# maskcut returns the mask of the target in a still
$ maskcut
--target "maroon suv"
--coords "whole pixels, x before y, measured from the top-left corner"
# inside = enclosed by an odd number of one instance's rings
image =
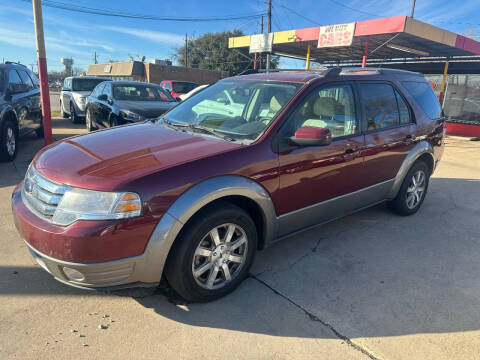
[[[241,76],[222,80],[183,102],[156,121],[124,126],[66,139],[45,148],[34,157],[23,182],[13,191],[12,204],[16,226],[36,261],[59,281],[80,288],[108,289],[157,286],[163,275],[178,294],[191,301],[208,301],[229,293],[246,277],[256,252],[277,240],[384,201],[400,215],[409,215],[417,212],[425,197],[429,180],[443,152],[444,122],[440,105],[427,81],[418,73],[384,69],[352,70],[331,69],[317,72],[282,72]]]

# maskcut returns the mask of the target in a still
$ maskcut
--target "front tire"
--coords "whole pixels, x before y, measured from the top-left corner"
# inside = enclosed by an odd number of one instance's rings
[[[72,123],[76,124],[80,122],[80,120],[76,113],[74,105],[70,101],[70,115]]]
[[[18,134],[16,126],[14,121],[10,120],[5,120],[3,125],[0,129],[0,160],[5,161],[13,161],[16,157],[18,150]]]
[[[203,210],[193,218],[179,236],[173,245],[165,267],[165,275],[171,287],[185,300],[193,302],[203,302],[215,300],[226,295],[231,292],[248,276],[248,272],[253,261],[257,245],[257,232],[255,224],[249,215],[242,209],[232,204],[225,202]]]
[[[425,198],[427,192],[429,181],[430,172],[426,163],[422,161],[418,161],[411,167],[404,180],[396,197],[392,201],[388,202],[388,205],[391,210],[402,216],[407,216],[415,214],[421,206]]]
[[[69,116],[64,110],[63,104],[61,100],[60,103],[60,105],[62,117],[64,119],[68,118]]]
[[[93,124],[92,121],[91,112],[87,107],[86,112],[86,128],[88,132],[91,132],[96,130],[96,128]]]

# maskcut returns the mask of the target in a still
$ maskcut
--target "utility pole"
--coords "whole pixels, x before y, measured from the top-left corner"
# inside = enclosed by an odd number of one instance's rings
[[[264,34],[263,33],[264,31],[264,17],[265,16],[261,15],[261,29],[260,33]],[[263,69],[262,68],[262,54],[260,51],[259,56],[259,70]]]
[[[411,15],[410,15],[412,19],[414,17],[414,13],[416,0],[412,0]]]
[[[95,50],[94,55],[94,64],[95,64],[99,63],[97,61],[97,55]]]
[[[271,32],[271,0],[268,0],[268,9],[267,13],[268,21],[268,34],[272,33]],[[268,73],[270,69],[270,53],[268,52],[266,56],[266,72]],[[263,20],[263,17],[262,18]]]
[[[37,53],[38,69],[40,85],[40,89],[42,110],[42,114],[44,133],[44,137],[45,145],[48,145],[52,143],[52,135],[51,114],[49,93],[47,68],[45,47],[43,26],[43,22],[41,0],[32,0],[33,10],[35,29]]]
[[[188,43],[187,32],[185,35],[185,67],[188,67]]]

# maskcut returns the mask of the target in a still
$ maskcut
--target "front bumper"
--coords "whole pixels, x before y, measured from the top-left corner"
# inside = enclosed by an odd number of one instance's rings
[[[145,263],[144,255],[140,256],[102,263],[88,264],[73,263],[59,260],[48,256],[38,251],[25,241],[29,251],[38,264],[49,273],[57,280],[68,285],[83,289],[94,290],[108,290],[140,286],[147,287],[154,287],[159,284],[160,278],[156,281],[149,282],[145,282],[145,273],[148,272],[144,267]],[[84,278],[80,280],[69,277],[65,269],[72,269],[78,271]]]
[[[36,261],[57,280],[72,286],[85,289],[94,289],[101,290],[141,286],[146,287],[158,285],[163,271],[163,266],[155,266],[159,257],[158,252],[153,252],[152,248],[156,249],[156,243],[149,240],[158,222],[158,218],[137,218],[107,221],[79,221],[67,227],[63,227],[52,224],[34,214],[22,203],[21,184],[12,193],[12,212],[17,229],[27,245],[30,252]],[[68,276],[68,269],[79,271],[84,279],[72,278]]]

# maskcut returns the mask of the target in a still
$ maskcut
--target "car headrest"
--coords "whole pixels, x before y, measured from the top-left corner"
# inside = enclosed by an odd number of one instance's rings
[[[281,92],[279,92],[272,96],[269,106],[271,112],[277,112],[286,104],[288,100],[288,96]]]
[[[315,115],[321,117],[319,116],[333,117],[336,113],[337,102],[334,98],[326,97],[321,97],[316,100],[314,104],[313,111]]]

